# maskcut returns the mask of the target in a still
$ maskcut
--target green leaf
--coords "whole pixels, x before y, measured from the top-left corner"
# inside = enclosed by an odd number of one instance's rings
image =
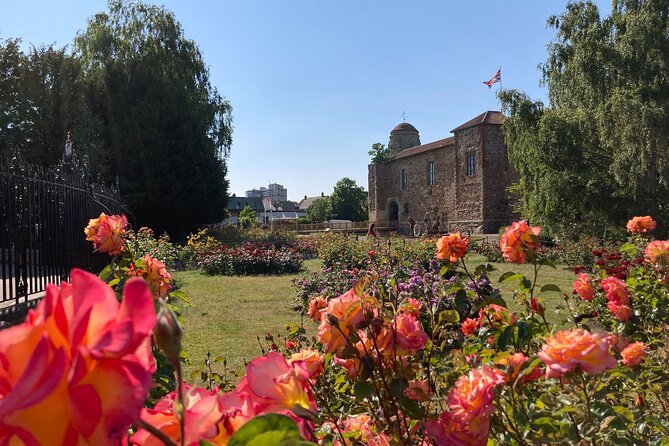
[[[353,389],[356,399],[361,400],[369,397],[374,394],[374,386],[371,382],[364,380],[360,380],[355,382]]]
[[[176,290],[178,291],[173,291],[169,293],[169,297],[178,299],[184,302],[185,303],[190,303],[185,292]]]
[[[451,323],[457,323],[461,320],[460,319],[459,313],[455,310],[445,310],[439,313],[439,320],[440,322],[445,321]]]
[[[439,275],[443,277],[449,270],[450,269],[446,266],[443,266],[440,270],[440,271]]]
[[[466,292],[462,289],[457,292],[455,298],[454,303],[455,307],[458,312],[462,317],[466,316],[467,309],[469,305],[469,300],[467,299]]]
[[[636,255],[638,251],[637,247],[634,244],[630,243],[624,243],[620,248],[620,252],[626,254],[631,257],[637,256]]]
[[[555,262],[551,260],[547,259],[544,259],[539,262],[540,265],[543,265],[548,266],[554,269],[557,269],[557,266]]]
[[[547,292],[551,291],[561,293],[561,291],[560,287],[554,284],[545,284],[547,285],[543,285],[540,290],[542,292]]]
[[[510,271],[506,272],[501,275],[498,281],[499,283],[503,283],[512,280],[521,279],[525,277],[521,274]]]
[[[293,420],[286,416],[277,414],[267,414],[253,418],[245,424],[233,435],[228,444],[230,446],[302,446],[313,445],[313,443],[304,441],[300,435],[297,425]]]

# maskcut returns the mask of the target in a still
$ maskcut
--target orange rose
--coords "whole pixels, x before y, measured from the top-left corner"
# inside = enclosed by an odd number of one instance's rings
[[[636,216],[628,221],[626,227],[629,232],[642,234],[654,230],[656,227],[656,222],[649,216]]]
[[[525,263],[527,254],[533,252],[539,244],[538,237],[542,227],[536,226],[529,226],[525,220],[520,222],[514,222],[511,226],[507,227],[500,240],[500,247],[504,257],[507,261],[515,263]]]
[[[455,232],[445,236],[440,237],[437,241],[436,245],[437,249],[436,257],[440,259],[447,259],[451,262],[454,263],[465,256],[466,254],[469,242],[469,237],[462,238],[461,232]]]
[[[669,265],[669,241],[663,240],[655,240],[648,244],[645,250],[645,258],[646,262],[653,264],[660,267],[665,267]]]
[[[321,320],[318,330],[319,340],[325,345],[328,352],[335,352],[344,348],[347,344],[347,339],[355,329],[356,326],[364,320],[363,303],[360,297],[356,295],[355,291],[352,289],[343,295],[330,300],[327,307],[321,311]]]
[[[460,377],[456,382],[454,386],[449,393],[447,400],[448,405],[455,419],[461,422],[469,422],[478,417],[487,417],[493,409],[494,391],[496,386],[505,382],[506,377],[501,371],[484,365],[477,369],[470,370],[468,374]]]
[[[323,356],[316,350],[310,348],[306,348],[308,349],[303,349],[298,352],[292,354],[288,361],[290,365],[291,364],[296,361],[304,361],[310,378],[316,378],[322,372],[323,368]]]
[[[49,284],[44,300],[27,317],[23,324],[0,331],[0,444],[27,444],[52,445],[77,444],[118,445],[132,423],[137,420],[152,383],[151,375],[154,370],[150,336],[156,320],[153,300],[145,283],[138,278],[128,281],[123,291],[123,301],[119,303],[113,290],[93,274],[74,269],[70,274],[71,283],[63,283],[60,288]]]
[[[316,296],[310,300],[308,310],[308,316],[317,323],[319,321],[321,316],[320,311],[328,306],[328,300],[320,296]]]
[[[615,359],[610,353],[610,346],[599,333],[592,334],[582,329],[558,331],[545,342],[538,356],[546,365],[546,378],[561,377],[566,373],[578,368],[590,374],[598,374],[615,367],[617,363]]]
[[[612,301],[607,302],[607,307],[613,314],[616,318],[623,322],[627,321],[632,315],[632,310],[630,306],[622,304],[618,304],[616,301]]]
[[[183,444],[187,446],[198,446],[201,439],[212,445],[226,444],[230,436],[224,427],[218,425],[224,417],[223,409],[219,404],[219,399],[217,390],[211,391],[201,388],[193,388],[184,382],[184,402],[185,438]],[[177,443],[181,445],[180,424],[176,407],[176,392],[171,392],[160,400],[153,409],[146,408],[142,410],[141,419],[159,430]],[[144,429],[140,429],[130,437],[130,444],[140,446],[162,446],[164,443]]]
[[[467,318],[462,322],[461,326],[461,330],[464,335],[471,335],[473,334],[479,329],[480,325],[480,320],[478,319]]]
[[[627,290],[625,282],[615,277],[610,276],[605,278],[601,281],[601,285],[604,290],[606,294],[606,298],[608,301],[616,303],[618,305],[627,305],[630,303],[630,299],[629,294]]]
[[[633,367],[642,363],[646,357],[647,351],[647,346],[642,342],[635,342],[630,344],[622,350],[621,355],[623,364],[628,367]]]
[[[517,319],[513,313],[512,313],[506,308],[496,304],[490,304],[485,307],[479,310],[479,323],[484,323],[488,321],[489,317],[493,324],[512,325],[516,324]]]
[[[506,382],[512,384],[516,381],[524,364],[530,359],[521,352],[520,352],[505,356],[495,362],[495,364],[502,367],[506,372]],[[531,371],[523,376],[521,382],[525,382],[535,380],[540,378],[542,372],[538,367],[534,367]]]
[[[141,277],[148,283],[155,298],[161,298],[167,296],[171,288],[172,277],[163,263],[147,254],[137,261],[135,265],[130,265],[127,275]]]
[[[125,215],[118,215],[108,216],[101,212],[99,218],[90,220],[88,225],[84,230],[88,241],[92,241],[96,250],[103,252],[107,252],[111,255],[117,255],[121,253],[125,245],[125,228],[129,224]]]
[[[589,276],[585,273],[580,273],[576,279],[573,284],[573,293],[578,295],[581,299],[585,301],[589,301],[593,299],[595,294],[595,288],[591,284]]]

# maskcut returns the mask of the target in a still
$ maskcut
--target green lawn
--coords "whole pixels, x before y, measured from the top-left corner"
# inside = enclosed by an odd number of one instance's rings
[[[192,364],[186,368],[186,377],[200,369],[208,351],[213,357],[226,356],[230,368],[242,372],[246,363],[262,353],[256,337],[260,336],[264,346],[264,334],[269,331],[275,335],[283,335],[288,324],[300,323],[299,315],[289,309],[295,292],[290,283],[296,275],[272,276],[243,276],[239,277],[209,276],[196,271],[175,272],[175,279],[182,285],[182,289],[188,296],[190,305],[180,305],[185,322],[184,345]],[[494,263],[496,270],[489,274],[493,284],[501,288],[503,295],[511,308],[517,307],[512,297],[516,282],[499,284],[498,279],[504,272],[511,271],[521,273],[531,278],[533,274],[533,266]],[[556,284],[565,292],[570,293],[574,275],[560,266],[556,269],[543,266],[539,274],[539,285],[550,283]],[[562,325],[567,315],[565,311],[556,311],[556,306],[564,304],[559,292],[547,292],[544,297],[547,308],[547,317],[550,322]],[[468,267],[473,270],[478,263],[486,263],[483,257],[472,255],[467,258]],[[305,268],[316,271],[320,266],[320,260],[305,261]]]
[[[300,322],[298,314],[290,310],[291,301],[295,293],[290,282],[297,275],[267,276],[209,276],[197,271],[175,272],[175,277],[188,297],[190,304],[180,304],[185,325],[183,342],[192,364],[186,368],[186,377],[202,368],[203,361],[209,351],[213,358],[224,356],[228,361],[228,368],[242,372],[244,368],[244,364],[262,353],[256,337],[260,336],[264,343],[264,333],[270,332],[276,335],[285,333],[287,324]],[[305,267],[312,270],[319,267],[319,260],[310,260],[305,262]]]

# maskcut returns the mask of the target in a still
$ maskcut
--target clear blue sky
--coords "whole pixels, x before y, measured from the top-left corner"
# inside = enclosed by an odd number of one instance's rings
[[[197,42],[211,71],[211,81],[232,104],[234,111],[233,147],[229,161],[230,192],[243,195],[245,190],[277,182],[287,187],[289,199],[298,201],[305,195],[329,194],[337,180],[348,176],[367,189],[368,150],[374,142],[388,142],[389,131],[401,120],[402,111],[419,131],[423,143],[450,136],[450,130],[482,112],[499,108],[494,92],[483,85],[501,65],[503,87],[525,90],[532,98],[545,99],[546,91],[539,87],[540,74],[536,66],[546,60],[546,44],[554,39],[554,32],[546,28],[546,17],[563,11],[567,2],[555,0],[469,1],[441,0],[412,1],[384,0],[348,0],[328,1],[306,0],[168,0],[163,3],[183,25],[186,37]],[[78,31],[83,30],[92,14],[107,9],[105,0],[0,0],[0,38],[21,37],[25,44],[70,44]],[[597,0],[602,15],[609,15],[611,0]]]

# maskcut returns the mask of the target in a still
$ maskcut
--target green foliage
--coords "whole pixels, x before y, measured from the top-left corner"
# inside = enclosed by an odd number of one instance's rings
[[[209,71],[195,42],[184,37],[183,29],[172,13],[163,8],[132,1],[110,0],[108,12],[98,14],[89,20],[88,27],[75,38],[75,55],[82,63],[86,87],[86,101],[97,120],[100,137],[90,155],[98,161],[102,174],[109,178],[119,177],[124,199],[140,225],[150,226],[158,232],[167,231],[180,241],[199,224],[217,222],[222,216],[227,202],[226,159],[231,143],[231,106],[209,82]]]
[[[171,243],[169,235],[165,233],[158,238],[156,238],[153,232],[150,228],[143,227],[136,232],[129,230],[126,231],[127,243],[129,247],[137,257],[149,255],[159,260],[170,270],[179,269],[181,265],[180,259],[181,253],[179,248]]]
[[[371,157],[371,164],[377,164],[386,161],[389,157],[390,152],[388,148],[384,144],[380,143],[374,143],[368,153]]]
[[[366,221],[368,217],[368,196],[363,187],[357,185],[355,181],[346,177],[338,181],[334,187],[331,197],[333,218],[345,220],[358,221]]]
[[[245,229],[249,229],[257,222],[256,217],[256,212],[247,204],[244,209],[240,212],[239,217],[239,224],[241,228]]]
[[[330,220],[334,216],[333,210],[332,201],[330,197],[321,197],[313,202],[307,210],[307,215],[310,220],[315,223],[326,222]]]
[[[513,90],[500,92],[501,106],[509,118],[504,126],[511,159],[521,175],[520,188],[523,212],[532,221],[555,233],[573,230],[603,236],[610,227],[622,227],[622,223],[632,215],[652,215],[661,223],[669,218],[669,129],[665,124],[669,119],[669,83],[665,68],[669,62],[669,35],[665,32],[669,24],[669,3],[665,0],[623,0],[616,2],[611,17],[601,19],[596,6],[588,1],[571,2],[563,14],[550,18],[548,24],[557,31],[557,40],[548,46],[548,59],[542,67],[543,81],[548,86],[550,106],[533,101],[524,94]],[[659,232],[664,235],[667,229],[663,226]]]
[[[308,446],[315,444],[303,440],[300,434],[296,423],[288,417],[284,415],[274,414],[268,414],[253,418],[252,420],[246,423],[233,435],[228,444],[230,446]]]

